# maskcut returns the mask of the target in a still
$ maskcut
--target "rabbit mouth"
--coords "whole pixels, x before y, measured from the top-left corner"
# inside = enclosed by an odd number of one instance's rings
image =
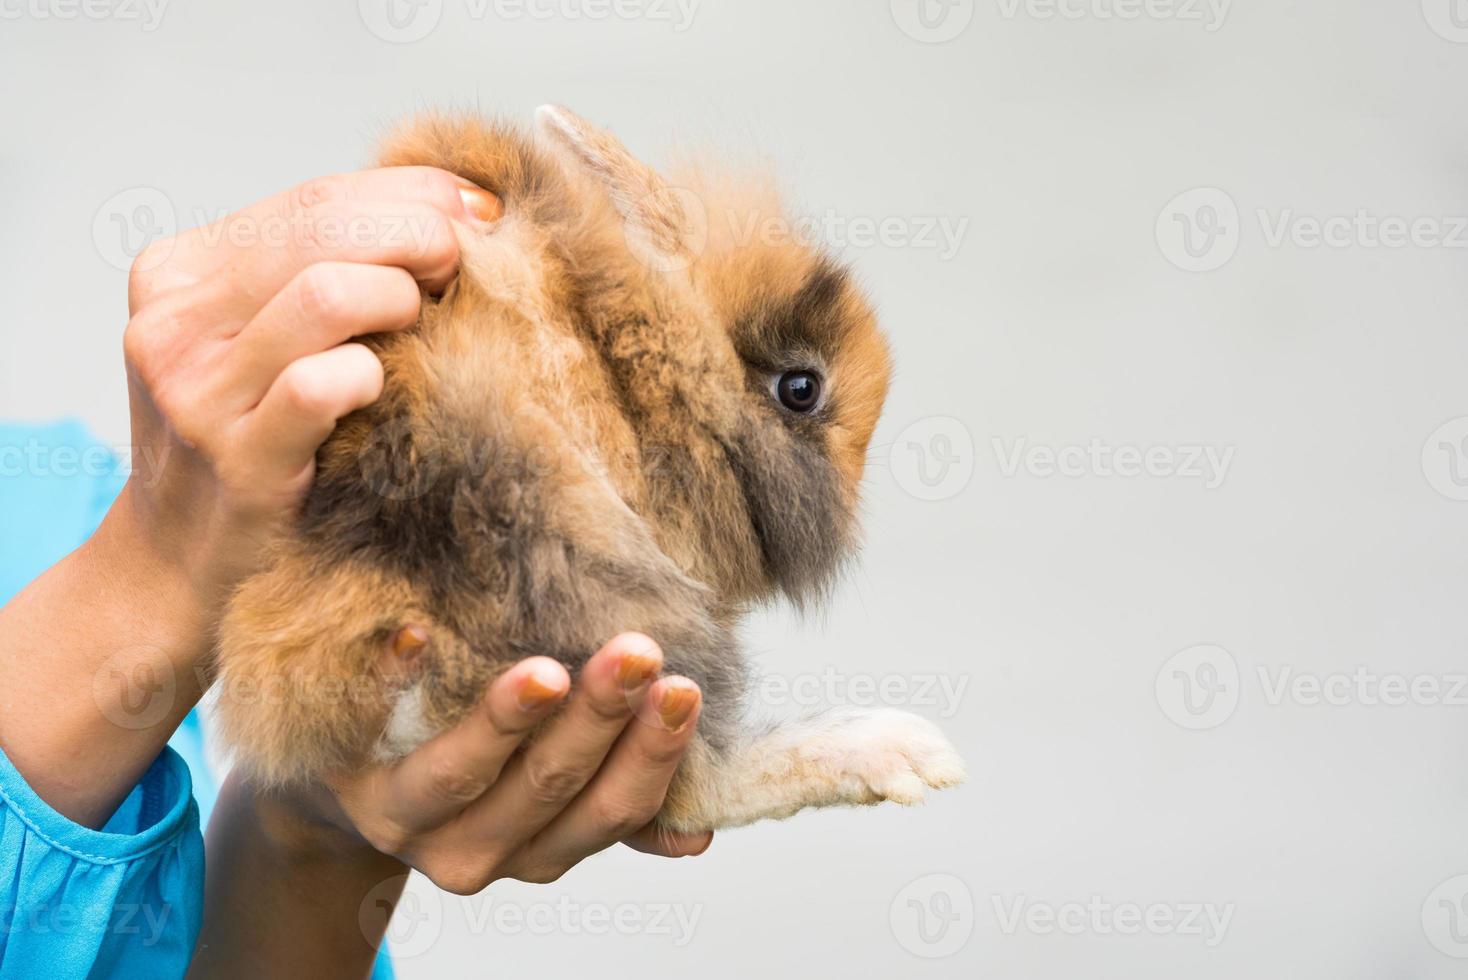
[[[754,428],[730,434],[710,433],[727,462],[741,492],[745,510],[766,574],[787,596],[798,602],[802,597],[820,590],[830,581],[845,552],[847,518],[833,474],[817,450],[795,437],[770,446],[770,436]]]
[[[730,469],[741,492],[745,512],[761,555],[761,565],[767,569],[772,568],[775,560],[765,523],[761,518],[761,505],[754,487],[754,479],[740,452],[724,437],[714,433],[713,438],[720,449]]]

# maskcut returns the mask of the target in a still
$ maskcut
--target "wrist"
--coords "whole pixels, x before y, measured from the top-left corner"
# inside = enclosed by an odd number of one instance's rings
[[[202,569],[192,567],[176,543],[180,536],[169,534],[143,503],[130,482],[112,505],[95,534],[72,557],[86,565],[88,574],[107,583],[109,594],[125,602],[144,626],[150,645],[167,650],[175,666],[190,667],[204,663],[210,651],[210,636],[223,608],[228,591],[212,583]]]
[[[253,822],[266,845],[283,860],[294,863],[327,864],[358,868],[379,878],[406,873],[407,867],[401,862],[376,850],[355,832],[343,827],[339,808],[330,792],[323,787],[267,790],[253,786],[241,777],[232,776],[230,792],[238,795],[241,806],[249,811]]]
[[[137,783],[206,687],[213,618],[189,583],[149,552],[147,539],[130,526],[126,500],[120,497],[93,538],[41,575],[0,610],[0,738],[11,761],[42,799],[69,819],[88,826],[100,827]]]

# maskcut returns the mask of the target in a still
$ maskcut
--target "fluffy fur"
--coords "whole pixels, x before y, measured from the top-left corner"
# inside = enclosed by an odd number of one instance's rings
[[[678,190],[603,133],[561,108],[539,114],[539,141],[516,128],[471,117],[428,116],[403,127],[388,142],[382,164],[441,166],[499,195],[506,215],[487,233],[463,228],[461,274],[441,299],[427,300],[417,329],[372,340],[388,376],[383,398],[343,422],[320,452],[317,477],[297,526],[275,546],[269,567],[241,587],[223,624],[219,648],[221,726],[240,763],[266,781],[301,780],[403,754],[461,718],[498,673],[529,654],[555,656],[573,670],[615,633],[637,629],[658,639],[668,670],[697,680],[706,699],[697,734],[660,818],[668,826],[692,831],[788,814],[804,806],[913,799],[962,778],[962,764],[932,725],[900,712],[838,713],[757,734],[742,728],[740,706],[746,672],[732,629],[749,605],[782,593],[798,603],[820,593],[853,547],[861,467],[889,383],[889,355],[871,310],[845,269],[795,240],[741,240],[741,232],[780,217],[774,198],[760,187],[682,174]],[[775,377],[797,368],[823,377],[823,403],[808,416],[785,409],[772,393]],[[426,626],[430,643],[416,658],[394,657],[391,638],[408,623]],[[286,696],[241,697],[240,692],[270,690]]]

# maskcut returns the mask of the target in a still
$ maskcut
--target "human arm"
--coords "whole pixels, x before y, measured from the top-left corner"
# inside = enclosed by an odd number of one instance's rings
[[[505,877],[534,882],[551,882],[581,860],[623,839],[641,850],[673,857],[702,853],[712,836],[658,833],[650,826],[697,721],[699,689],[685,678],[656,677],[662,655],[648,638],[628,633],[612,641],[583,667],[574,692],[562,666],[543,657],[527,660],[500,676],[472,716],[395,765],[332,781],[329,786],[270,792],[234,776],[226,786],[209,832],[210,865],[204,926],[192,971],[198,977],[313,976],[366,976],[411,866],[450,892],[468,896]],[[554,711],[556,715],[527,747],[524,737]]]

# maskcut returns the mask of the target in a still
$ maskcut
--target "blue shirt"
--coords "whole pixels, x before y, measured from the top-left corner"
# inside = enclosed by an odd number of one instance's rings
[[[86,977],[161,980],[185,974],[202,923],[204,851],[200,828],[215,800],[216,786],[204,757],[202,727],[192,712],[134,790],[100,831],[72,823],[41,800],[0,750],[0,980],[68,980]],[[43,426],[0,425],[0,605],[94,532],[127,477],[118,455],[97,443],[78,422]],[[380,956],[375,977],[391,977],[386,955]]]

